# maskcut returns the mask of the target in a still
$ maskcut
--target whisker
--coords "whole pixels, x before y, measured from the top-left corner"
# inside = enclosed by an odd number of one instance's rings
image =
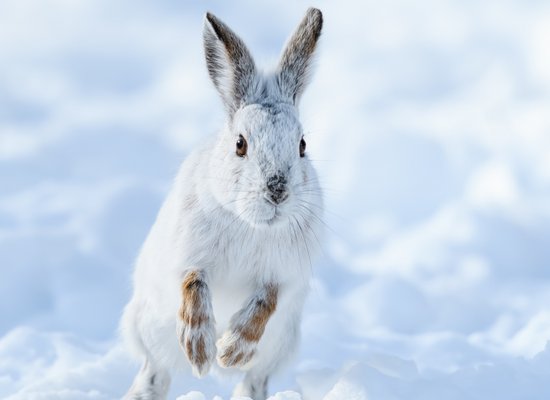
[[[295,220],[297,224],[302,237],[302,239],[304,243],[308,257],[310,268],[310,273],[313,274],[313,266],[312,264],[311,257],[308,244],[305,238],[305,237],[304,231],[300,223],[296,217],[294,217]]]
[[[332,211],[321,205],[314,203],[308,201],[304,199],[300,199],[297,201],[308,205],[309,206],[315,207],[319,209],[321,211],[325,213],[327,213],[337,218],[343,222],[349,223],[350,221],[342,216]]]
[[[320,217],[312,210],[305,205],[303,204],[298,204],[299,207],[306,211],[313,217],[317,219],[323,226],[329,230],[334,234],[340,238],[342,238],[342,236],[338,233],[330,226]]]

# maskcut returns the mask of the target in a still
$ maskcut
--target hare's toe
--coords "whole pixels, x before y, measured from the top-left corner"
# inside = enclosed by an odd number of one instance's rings
[[[243,367],[251,361],[256,352],[256,343],[246,340],[241,336],[234,332],[225,332],[223,336],[218,340],[216,344],[218,352],[217,353],[217,360],[219,365],[224,368],[235,367]]]
[[[192,367],[192,371],[195,376],[201,377],[207,374],[216,356],[215,333],[214,327],[208,324],[198,327],[185,326],[182,324],[178,331],[180,345],[184,351]]]

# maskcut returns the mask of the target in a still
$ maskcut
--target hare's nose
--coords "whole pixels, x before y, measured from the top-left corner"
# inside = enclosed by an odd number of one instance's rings
[[[287,181],[285,176],[281,174],[277,174],[270,177],[267,181],[268,195],[268,199],[275,204],[280,204],[288,198],[288,194],[286,189]]]

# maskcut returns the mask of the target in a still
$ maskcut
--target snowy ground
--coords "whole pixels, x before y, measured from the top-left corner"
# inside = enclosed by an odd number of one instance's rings
[[[325,12],[325,26],[317,72],[301,108],[309,150],[323,179],[327,197],[327,236],[304,319],[302,346],[293,365],[272,381],[274,399],[334,400],[451,399],[550,399],[550,55],[550,4],[546,1],[425,1],[353,2],[312,2]],[[279,2],[160,2],[89,0],[2,0],[0,12],[0,399],[114,399],[123,394],[138,366],[128,359],[116,338],[117,320],[130,294],[129,278],[134,258],[181,160],[222,122],[222,107],[204,69],[201,45],[202,13],[209,8],[242,35],[258,59],[274,63],[282,44],[311,2],[295,1],[282,8]],[[184,374],[175,376],[170,399],[229,398],[235,377],[212,376],[200,381]]]

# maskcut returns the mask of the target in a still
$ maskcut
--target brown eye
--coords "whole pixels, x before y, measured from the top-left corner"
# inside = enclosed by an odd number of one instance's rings
[[[302,138],[300,142],[299,150],[300,152],[300,157],[304,157],[305,156],[306,144],[305,140]]]
[[[242,135],[239,135],[239,137],[236,143],[236,154],[241,157],[243,157],[246,155],[247,149],[247,143],[245,139]]]

